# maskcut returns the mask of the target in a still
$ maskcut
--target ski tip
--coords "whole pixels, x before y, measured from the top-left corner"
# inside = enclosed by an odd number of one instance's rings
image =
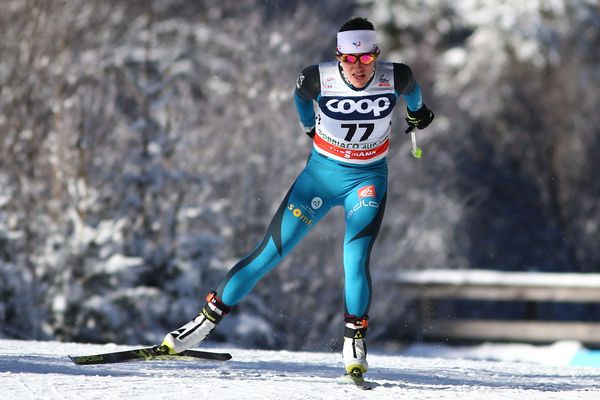
[[[96,355],[78,356],[74,356],[68,355],[69,358],[74,364],[79,365],[86,365],[102,363],[104,362],[104,356],[100,354]]]
[[[83,364],[83,360],[81,360],[81,357],[76,356],[68,355],[68,357],[73,363],[77,365],[81,365]]]

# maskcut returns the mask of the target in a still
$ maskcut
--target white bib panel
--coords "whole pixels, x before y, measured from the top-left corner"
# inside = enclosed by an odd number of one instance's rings
[[[375,77],[365,89],[358,91],[351,89],[346,83],[340,73],[337,61],[319,64],[321,94],[318,100],[318,110],[316,132],[314,139],[314,147],[316,151],[330,158],[354,164],[367,164],[384,158],[388,152],[392,109],[397,104],[394,89],[393,64],[388,62],[377,62],[375,69]]]

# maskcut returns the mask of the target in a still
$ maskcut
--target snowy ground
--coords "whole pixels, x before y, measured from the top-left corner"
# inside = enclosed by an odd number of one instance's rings
[[[93,366],[75,366],[67,359],[67,354],[79,355],[130,348],[125,346],[0,340],[0,399],[179,399],[183,398],[242,399],[403,399],[411,400],[430,399],[492,400],[521,399],[533,400],[572,399],[600,399],[600,368],[573,367],[517,362],[455,359],[456,353],[450,358],[429,358],[372,352],[369,359],[371,367],[367,378],[376,384],[372,391],[363,391],[352,386],[337,384],[341,371],[340,355],[336,353],[306,353],[226,349],[233,354],[233,360],[224,363],[187,361],[168,361],[140,362]],[[415,353],[426,354],[422,347]],[[502,353],[511,351],[504,347]],[[488,348],[486,358],[491,354]]]

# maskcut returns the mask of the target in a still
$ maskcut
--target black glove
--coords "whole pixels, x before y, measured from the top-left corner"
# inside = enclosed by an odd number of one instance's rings
[[[424,103],[421,108],[415,111],[411,111],[411,110],[407,108],[407,115],[405,119],[409,126],[405,133],[408,133],[415,128],[417,128],[420,130],[425,128],[431,123],[434,118],[433,112],[427,108],[427,107]]]

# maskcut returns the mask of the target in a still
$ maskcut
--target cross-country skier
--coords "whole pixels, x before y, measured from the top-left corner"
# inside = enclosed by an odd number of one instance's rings
[[[386,199],[388,173],[386,160],[391,132],[391,115],[401,95],[407,104],[406,122],[412,127],[424,129],[435,117],[423,102],[420,88],[407,64],[378,61],[380,51],[373,25],[366,18],[353,18],[342,26],[337,35],[337,61],[326,62],[306,67],[298,77],[294,98],[301,126],[312,141],[313,147],[305,168],[292,185],[271,222],[264,238],[255,249],[232,268],[216,291],[208,294],[207,303],[197,317],[180,328],[167,334],[162,344],[173,354],[197,345],[205,339],[226,314],[248,294],[266,273],[272,270],[317,223],[334,206],[344,206],[346,223],[343,258],[345,279],[344,297],[345,303],[343,358],[347,372],[361,375],[368,369],[366,341],[368,314],[372,293],[369,258],[383,218]]]

